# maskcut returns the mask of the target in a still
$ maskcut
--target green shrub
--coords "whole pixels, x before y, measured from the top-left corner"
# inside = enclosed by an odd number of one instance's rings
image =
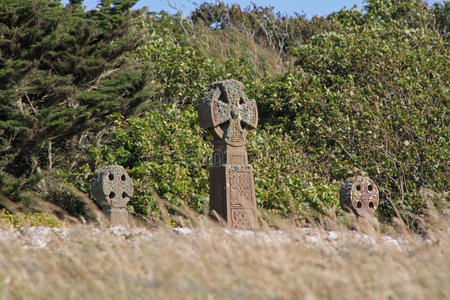
[[[268,129],[259,129],[248,138],[248,146],[249,160],[254,169],[256,196],[258,206],[278,213],[287,214],[293,213],[305,216],[310,216],[317,213],[326,214],[332,213],[338,204],[338,194],[335,183],[329,185],[322,179],[314,175],[315,168],[313,164],[304,152],[302,146],[296,143],[279,129],[270,128]]]
[[[405,13],[408,19],[393,13],[388,17],[383,15],[383,23],[378,20],[380,12],[373,7],[374,3],[381,5],[379,1],[369,1],[365,22],[358,26],[359,21],[339,32],[330,32],[314,36],[309,43],[291,50],[296,59],[296,70],[279,77],[268,85],[263,92],[266,96],[263,105],[267,111],[274,111],[268,122],[279,125],[290,134],[295,142],[301,145],[311,161],[317,161],[316,168],[318,174],[329,181],[342,181],[350,171],[367,172],[379,185],[382,199],[381,211],[384,216],[393,215],[394,204],[402,212],[421,215],[425,206],[417,193],[422,186],[438,191],[445,191],[447,187],[447,163],[449,155],[449,116],[448,101],[450,97],[448,88],[449,52],[440,33],[428,27],[428,21],[421,15],[411,22],[411,14]],[[348,17],[345,11],[339,13],[336,18],[341,21]],[[401,8],[391,3],[389,7],[396,11]],[[409,4],[414,7],[417,2]]]
[[[108,140],[102,147],[94,150],[100,154],[99,162],[106,165],[111,164],[119,164],[125,167],[134,181],[136,193],[131,202],[137,213],[147,215],[147,205],[154,209],[157,205],[151,195],[152,187],[156,190],[161,197],[175,204],[181,205],[180,200],[185,202],[192,208],[200,212],[204,211],[207,200],[208,189],[207,182],[208,175],[206,167],[208,163],[210,152],[208,143],[204,140],[205,132],[198,127],[197,113],[191,105],[182,111],[174,105],[169,105],[161,112],[148,112],[140,118],[134,118],[126,120],[120,119],[116,120],[108,133]]]
[[[62,225],[55,216],[43,213],[36,213],[38,212],[27,214],[23,213],[19,213],[13,214],[4,209],[0,209],[0,223],[5,225],[14,227],[29,226],[40,226],[55,227],[59,227]]]

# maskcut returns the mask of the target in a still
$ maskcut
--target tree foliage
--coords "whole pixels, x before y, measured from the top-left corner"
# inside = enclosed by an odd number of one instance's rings
[[[44,172],[63,168],[68,172],[78,169],[80,161],[78,149],[83,147],[83,140],[87,138],[90,132],[95,132],[105,125],[106,117],[113,112],[119,112],[124,115],[132,115],[135,109],[148,98],[147,75],[143,66],[123,59],[123,54],[135,49],[141,43],[141,33],[132,31],[142,12],[129,10],[136,1],[101,1],[96,10],[85,12],[83,6],[74,2],[65,6],[54,0],[27,0],[23,1],[3,0],[0,4],[0,129],[1,133],[0,154],[0,165],[2,176],[2,192],[17,200],[22,190],[30,190],[22,185],[30,178],[38,179]]]

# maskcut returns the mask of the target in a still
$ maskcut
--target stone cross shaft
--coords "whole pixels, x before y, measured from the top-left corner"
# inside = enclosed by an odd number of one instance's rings
[[[257,225],[257,215],[255,193],[254,188],[253,169],[248,163],[247,152],[245,147],[248,130],[256,128],[258,120],[258,115],[256,101],[247,98],[243,90],[243,84],[235,80],[226,80],[211,84],[208,96],[200,100],[199,107],[199,115],[200,127],[208,129],[213,136],[214,151],[212,157],[212,166],[210,170],[210,214],[218,215],[225,220],[230,228],[245,229],[254,229]]]

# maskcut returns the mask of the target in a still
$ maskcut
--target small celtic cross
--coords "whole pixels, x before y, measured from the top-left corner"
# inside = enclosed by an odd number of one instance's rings
[[[126,206],[132,196],[134,191],[132,179],[130,177],[123,167],[118,165],[112,165],[99,169],[91,182],[91,187],[92,193],[98,203],[104,212],[110,219],[112,226],[129,226],[128,217],[128,213],[126,209]]]
[[[376,210],[379,204],[379,193],[378,188],[375,183],[371,178],[364,176],[355,176],[346,179],[341,188],[340,193],[340,202],[343,209],[345,210],[354,212],[359,218],[373,218]]]

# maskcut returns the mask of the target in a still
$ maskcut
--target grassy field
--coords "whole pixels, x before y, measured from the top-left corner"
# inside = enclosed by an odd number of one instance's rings
[[[162,226],[151,229],[137,229],[127,232],[79,225],[59,228],[40,227],[20,228],[3,227],[0,231],[0,299],[243,299],[450,299],[450,224],[448,210],[443,215],[428,220],[429,230],[422,236],[399,231],[390,233],[391,238],[386,242],[387,235],[373,232],[368,235],[341,229],[330,232],[318,228],[306,230],[287,226],[281,230],[268,229],[255,232],[231,232],[208,223],[201,224],[191,230],[178,232]]]

